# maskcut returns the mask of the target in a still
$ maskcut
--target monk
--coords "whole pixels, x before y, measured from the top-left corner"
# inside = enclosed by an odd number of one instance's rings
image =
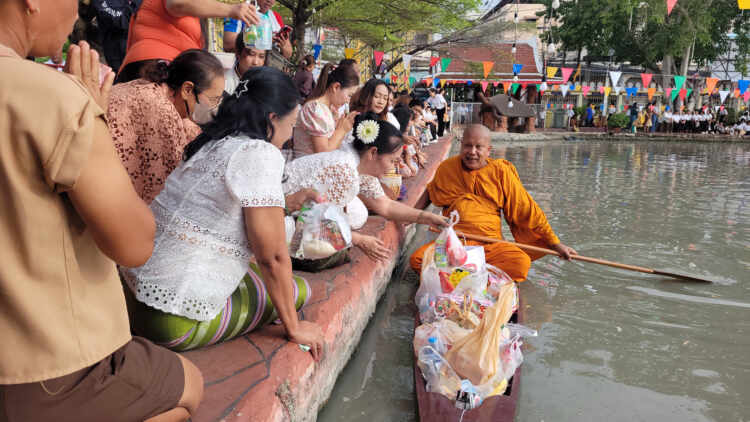
[[[515,167],[506,160],[489,158],[491,153],[490,132],[484,125],[471,125],[465,130],[461,143],[460,155],[449,158],[442,163],[427,188],[428,200],[442,208],[445,217],[455,210],[460,214],[460,222],[455,226],[456,230],[466,233],[502,239],[501,218],[502,212],[516,242],[557,250],[565,260],[577,252],[560,242],[547,221],[546,216],[522,185]],[[484,247],[486,262],[503,270],[516,281],[525,281],[532,260],[541,258],[543,254],[525,252],[513,245],[501,243],[485,243],[468,240],[466,245],[480,245]],[[426,244],[411,255],[410,264],[416,271],[420,271],[424,252],[431,244]]]

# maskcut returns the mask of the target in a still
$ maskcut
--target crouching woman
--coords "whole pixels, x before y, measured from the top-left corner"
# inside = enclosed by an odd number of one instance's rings
[[[322,332],[316,324],[299,320],[296,313],[311,295],[307,281],[293,275],[285,238],[284,207],[305,202],[310,190],[285,198],[282,188],[284,161],[279,148],[291,135],[299,110],[299,96],[291,79],[276,69],[261,66],[247,72],[234,94],[223,101],[214,120],[203,127],[203,133],[186,147],[184,161],[167,179],[164,189],[151,204],[157,224],[154,254],[144,266],[123,269],[122,274],[132,293],[130,307],[133,330],[172,350],[183,351],[214,344],[240,336],[280,317],[290,341],[310,346],[314,358],[319,358],[322,348]]]

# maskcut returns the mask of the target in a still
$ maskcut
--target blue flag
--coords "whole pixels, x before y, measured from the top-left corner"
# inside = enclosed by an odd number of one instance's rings
[[[319,57],[320,53],[322,49],[322,45],[318,44],[315,44],[314,46],[313,44],[314,58],[317,60]]]
[[[440,82],[440,79],[438,78],[434,78],[433,83],[433,85],[434,89],[435,87],[436,89]]]
[[[519,74],[523,66],[522,64],[513,64],[513,72],[515,75]]]
[[[738,87],[740,91],[740,94],[743,95],[750,85],[750,80],[739,80],[738,83]]]

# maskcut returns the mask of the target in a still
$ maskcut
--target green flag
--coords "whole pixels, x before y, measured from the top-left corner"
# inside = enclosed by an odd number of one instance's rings
[[[409,77],[409,86],[412,87],[416,81],[416,78],[414,77]]]
[[[687,89],[686,99],[689,99],[691,94],[693,90],[691,89]]]
[[[686,78],[685,76],[674,76],[675,88],[675,90],[679,91],[682,87],[684,85]]]
[[[671,102],[674,102],[679,93],[679,89],[673,89],[671,93]]]
[[[515,95],[520,86],[521,85],[517,83],[513,83],[511,87],[511,92]]]
[[[450,64],[452,60],[451,58],[441,58],[441,68],[442,72],[446,72],[448,67]]]

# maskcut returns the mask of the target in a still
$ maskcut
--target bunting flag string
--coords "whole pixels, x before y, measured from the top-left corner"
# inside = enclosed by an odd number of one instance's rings
[[[569,90],[569,86],[567,85],[561,85],[560,88],[562,92],[563,97],[567,96],[567,94]]]
[[[609,73],[612,83],[613,86],[617,86],[617,84],[622,74],[622,72],[620,71],[610,71]]]
[[[749,99],[750,101],[750,91],[746,91],[744,95],[743,96],[744,101],[747,102],[748,102]]]
[[[650,101],[652,101],[654,95],[656,91],[656,88],[649,87],[647,91],[648,99]]]
[[[628,87],[630,88],[626,88],[626,93],[627,97],[633,96],[637,94],[637,88],[635,87]]]
[[[493,87],[495,87],[496,88],[499,84],[501,82],[497,81],[494,81],[493,83]]]
[[[563,84],[566,84],[568,81],[574,69],[572,68],[562,68],[561,70],[562,72]]]
[[[345,48],[344,53],[345,51],[345,58],[347,59],[351,59],[353,58],[356,51],[354,48]]]
[[[552,78],[555,76],[558,70],[558,67],[548,66],[546,70],[547,78],[551,79]]]
[[[315,59],[317,60],[319,57],[322,49],[322,45],[320,44],[314,44],[313,47],[313,54]]]
[[[518,75],[523,67],[523,65],[521,64],[513,64],[513,73],[514,75]]]
[[[502,82],[502,83],[504,90],[505,95],[509,95],[511,84],[511,82]]]
[[[604,93],[605,97],[607,97],[609,96],[612,89],[611,87],[604,87]]]
[[[590,86],[585,85],[585,86],[582,87],[582,92],[584,97],[587,96],[590,90]]]
[[[438,78],[434,78],[433,83],[433,88],[437,88],[438,84],[440,83],[440,79]]]
[[[483,64],[484,78],[487,78],[489,75],[494,65],[494,62],[490,61],[484,61]]]
[[[481,81],[481,85],[483,93],[484,91],[485,93],[488,85],[488,82],[486,81]]]
[[[383,59],[384,53],[383,51],[375,51],[373,52],[375,61],[376,67],[379,67],[381,64]]]
[[[511,85],[511,92],[515,95],[517,92],[521,84],[515,83]]]
[[[750,85],[750,80],[739,80],[738,82],[738,86],[740,93],[740,95],[744,95],[744,94]]]
[[[430,63],[430,67],[434,67],[440,60],[440,58],[438,57],[431,57]]]
[[[674,102],[674,97],[671,96],[672,90],[673,92],[673,88],[666,88],[665,91],[665,97],[670,97],[672,102],[673,100]]]
[[[652,79],[653,74],[649,73],[641,73],[642,83],[643,81],[643,87],[644,89],[648,89],[651,81]]]
[[[603,95],[604,95],[605,89],[603,86],[600,86],[598,90],[599,93]]]

